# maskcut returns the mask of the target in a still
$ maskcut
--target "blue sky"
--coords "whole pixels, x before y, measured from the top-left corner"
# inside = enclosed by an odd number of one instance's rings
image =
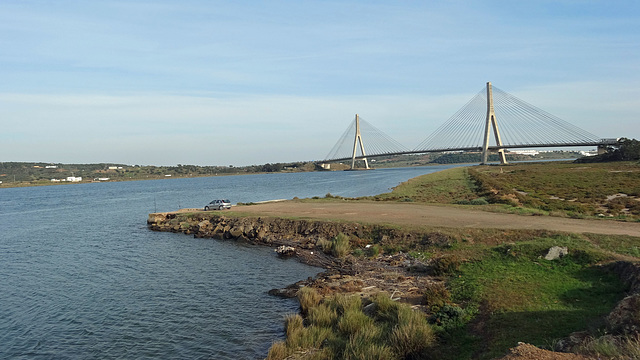
[[[76,163],[110,162],[146,165],[243,165],[321,159],[328,153],[356,113],[410,149],[416,146],[491,81],[495,86],[601,137],[640,137],[640,4],[636,1],[557,0],[553,1],[185,1],[89,1],[1,0],[0,13],[0,161],[32,161]]]

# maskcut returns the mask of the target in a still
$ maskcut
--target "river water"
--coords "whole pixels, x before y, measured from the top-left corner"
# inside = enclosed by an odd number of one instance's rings
[[[165,358],[204,359],[255,359],[264,357],[273,340],[284,338],[282,317],[297,310],[297,301],[269,296],[265,292],[317,274],[321,269],[277,258],[272,249],[209,239],[198,239],[180,234],[151,232],[146,227],[147,213],[189,207],[202,207],[214,198],[229,198],[233,203],[323,196],[328,193],[349,197],[379,194],[412,177],[453,167],[448,165],[366,171],[271,174],[66,185],[41,187],[0,189],[0,359],[96,359]]]

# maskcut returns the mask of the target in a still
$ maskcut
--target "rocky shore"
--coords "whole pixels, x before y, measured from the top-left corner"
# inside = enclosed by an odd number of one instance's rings
[[[405,254],[385,255],[355,258],[351,256],[340,258],[326,253],[323,248],[323,244],[341,233],[348,236],[352,245],[367,250],[371,245],[371,238],[377,243],[394,242],[413,242],[428,246],[435,245],[448,246],[449,239],[443,234],[401,230],[383,226],[364,225],[357,223],[347,223],[260,217],[231,217],[209,213],[150,213],[147,223],[149,228],[154,231],[179,232],[199,238],[210,238],[222,240],[238,241],[276,248],[280,246],[293,247],[293,255],[304,263],[326,269],[314,279],[304,279],[283,289],[273,289],[269,294],[285,297],[294,297],[301,286],[311,286],[324,295],[335,293],[357,293],[365,296],[383,291],[390,293],[395,298],[419,306],[426,288],[443,281],[436,274],[441,263],[438,258],[428,262],[417,261]],[[372,255],[376,248],[371,248]]]

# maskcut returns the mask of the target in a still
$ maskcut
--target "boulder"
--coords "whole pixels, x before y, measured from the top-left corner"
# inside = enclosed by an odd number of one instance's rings
[[[566,247],[554,246],[549,249],[547,254],[545,255],[545,259],[550,261],[555,260],[562,257],[567,255],[568,253],[568,248]]]
[[[234,238],[238,238],[244,234],[243,228],[241,226],[239,227],[235,227],[229,230],[229,234]]]
[[[638,332],[640,332],[640,294],[633,294],[635,295],[628,296],[619,302],[611,313],[606,318],[607,327],[610,332],[618,334],[628,334]]]
[[[287,246],[283,245],[278,247],[274,250],[276,252],[278,256],[283,257],[289,257],[294,255],[295,253],[295,248],[291,246]]]

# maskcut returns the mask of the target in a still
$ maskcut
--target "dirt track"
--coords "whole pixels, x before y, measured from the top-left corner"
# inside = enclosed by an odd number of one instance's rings
[[[372,223],[381,223],[401,225],[448,227],[496,228],[501,229],[542,229],[575,233],[588,233],[626,235],[640,237],[640,223],[620,222],[608,220],[587,220],[542,216],[525,216],[488,212],[457,207],[418,204],[410,203],[374,202],[344,202],[308,203],[292,201],[286,201],[234,207],[232,211],[256,215],[296,217],[300,218],[342,220]]]

